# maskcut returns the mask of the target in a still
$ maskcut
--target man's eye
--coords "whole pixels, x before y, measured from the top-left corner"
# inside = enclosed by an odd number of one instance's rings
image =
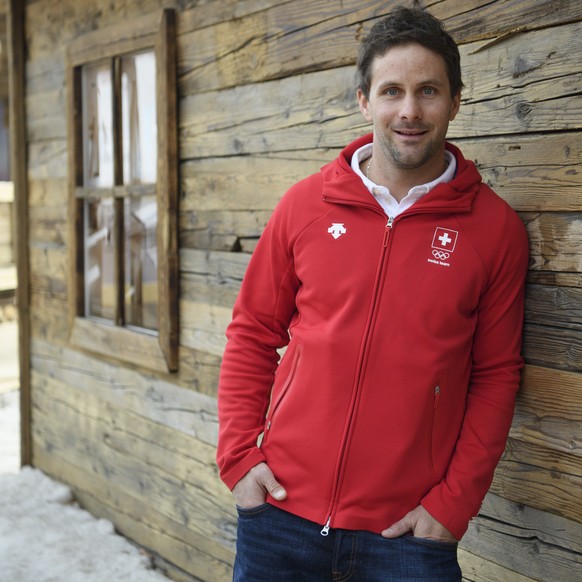
[[[388,90],[387,88],[386,94],[390,96],[395,96],[398,94],[398,90],[394,88],[389,88]]]
[[[425,87],[423,90],[423,94],[429,96],[431,96],[435,94],[435,92],[433,88],[429,87]]]

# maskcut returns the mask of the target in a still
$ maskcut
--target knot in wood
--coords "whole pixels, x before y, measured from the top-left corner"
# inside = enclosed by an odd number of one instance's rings
[[[516,105],[515,113],[519,121],[526,123],[524,124],[529,124],[532,111],[532,107],[530,103],[526,102],[521,102]]]

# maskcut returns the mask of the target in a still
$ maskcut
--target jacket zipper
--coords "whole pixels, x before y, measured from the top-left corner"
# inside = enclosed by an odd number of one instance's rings
[[[380,285],[385,272],[389,253],[388,247],[395,217],[389,217],[384,230],[382,250],[374,283],[372,303],[365,330],[363,345],[358,363],[356,382],[347,418],[347,423],[345,435],[342,441],[339,453],[328,514],[326,521],[320,533],[323,536],[328,536],[339,493],[348,446],[352,431],[362,380],[364,373],[364,364],[370,343],[372,325],[375,320],[377,310]]]

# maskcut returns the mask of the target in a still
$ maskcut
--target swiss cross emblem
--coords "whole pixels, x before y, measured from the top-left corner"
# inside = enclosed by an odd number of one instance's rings
[[[440,227],[436,227],[432,243],[432,248],[440,251],[444,251],[451,254],[454,250],[457,242],[458,232],[453,230]]]

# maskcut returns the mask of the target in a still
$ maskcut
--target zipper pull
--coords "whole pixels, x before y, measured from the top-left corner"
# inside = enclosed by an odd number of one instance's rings
[[[330,525],[331,517],[332,516],[328,517],[327,521],[320,533],[324,537],[329,535]]]
[[[388,242],[388,240],[392,226],[394,221],[394,217],[390,216],[388,219],[385,229],[384,237],[383,242],[383,246],[386,247]]]
[[[437,385],[434,390],[434,408],[436,409],[438,406],[439,401],[440,397],[440,387],[441,386]]]

